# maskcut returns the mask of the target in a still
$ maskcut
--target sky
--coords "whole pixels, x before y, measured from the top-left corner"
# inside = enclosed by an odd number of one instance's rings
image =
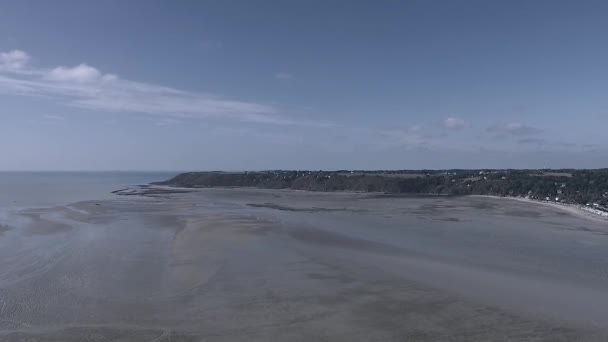
[[[269,1],[265,0],[205,1],[49,1],[7,0],[0,1],[0,170],[198,170],[504,168],[608,168],[608,1],[529,1],[462,0],[388,1]]]

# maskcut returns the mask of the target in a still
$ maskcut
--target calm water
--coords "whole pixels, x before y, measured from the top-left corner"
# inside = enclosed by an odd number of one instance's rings
[[[250,189],[202,189],[149,200],[131,197],[116,201],[82,202],[67,210],[63,207],[12,214],[0,233],[0,341],[67,341],[100,340],[149,341],[162,339],[174,341],[302,341],[310,337],[334,341],[401,341],[420,336],[420,341],[608,341],[608,237],[604,223],[583,219],[556,208],[513,200],[471,197],[394,198],[352,193],[327,193]],[[128,184],[139,184],[171,176],[148,174],[41,174],[4,177],[4,189],[39,206],[110,197],[109,191]]]
[[[129,185],[147,184],[151,182],[168,179],[176,174],[175,172],[0,172],[0,213],[23,208],[42,207],[48,207],[68,204],[85,200],[106,199],[115,196],[110,192]]]

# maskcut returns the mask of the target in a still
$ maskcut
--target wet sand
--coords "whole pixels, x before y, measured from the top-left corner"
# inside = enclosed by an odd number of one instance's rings
[[[75,203],[68,206],[18,212],[16,223],[0,228],[0,341],[496,341],[606,341],[608,337],[608,225],[584,219],[567,212],[539,204],[474,197],[396,197],[346,193],[322,193],[244,189],[202,189],[194,191],[164,191],[156,189],[145,196],[131,195],[109,200]]]
[[[572,215],[591,220],[601,223],[608,224],[608,217],[599,215],[598,214],[587,211],[583,205],[577,204],[561,203],[537,200],[530,199],[519,197],[513,197],[509,196],[501,197],[497,196],[479,195],[470,195],[473,197],[488,198],[501,199],[509,201],[519,201],[527,203],[533,203],[559,209],[567,212]]]

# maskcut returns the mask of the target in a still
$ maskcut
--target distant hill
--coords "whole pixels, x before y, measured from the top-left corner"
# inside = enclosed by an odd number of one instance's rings
[[[586,170],[572,170],[399,170],[389,171],[385,170],[371,171],[294,171],[282,170],[251,172],[198,172],[182,173],[171,179],[157,184],[184,187],[252,187],[274,189],[290,189],[314,191],[343,191],[454,195],[472,195],[518,196],[567,203],[588,204],[603,207],[608,206],[608,169]]]

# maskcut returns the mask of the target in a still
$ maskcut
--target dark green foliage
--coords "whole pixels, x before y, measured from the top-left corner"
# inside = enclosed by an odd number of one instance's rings
[[[557,196],[561,202],[586,204],[595,203],[604,206],[608,205],[608,169],[596,170],[420,170],[372,171],[275,171],[253,172],[195,172],[181,174],[161,184],[185,187],[253,187],[277,189],[291,189],[315,191],[345,191],[455,195],[465,195],[472,194],[506,196],[528,196],[535,199],[547,199],[554,200]]]

